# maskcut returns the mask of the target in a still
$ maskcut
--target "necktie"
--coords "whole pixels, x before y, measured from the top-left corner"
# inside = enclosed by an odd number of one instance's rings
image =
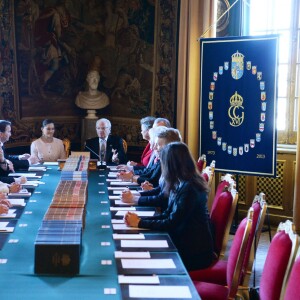
[[[106,142],[105,139],[100,139],[100,148],[99,146],[100,151],[99,155],[100,157],[100,161],[105,161],[106,146]]]

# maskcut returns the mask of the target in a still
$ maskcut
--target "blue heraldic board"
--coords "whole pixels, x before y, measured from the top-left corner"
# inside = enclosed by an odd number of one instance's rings
[[[261,176],[276,176],[276,145],[277,141],[276,120],[277,96],[278,42],[278,35],[269,36],[204,39],[200,39],[201,73],[200,119],[200,154],[205,154],[208,162],[216,160],[216,171]]]

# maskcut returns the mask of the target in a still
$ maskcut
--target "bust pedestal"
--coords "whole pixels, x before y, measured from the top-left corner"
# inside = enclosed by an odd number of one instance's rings
[[[97,111],[93,109],[89,109],[87,110],[87,114],[85,118],[86,119],[97,119],[96,112]]]
[[[81,122],[82,124],[81,129],[82,127],[81,136],[81,147],[85,152],[84,145],[85,141],[88,139],[96,136],[96,123],[98,119],[98,118],[95,113],[97,112],[94,109],[94,115],[92,114],[89,115],[89,111],[88,114]],[[95,117],[92,117],[93,116]]]

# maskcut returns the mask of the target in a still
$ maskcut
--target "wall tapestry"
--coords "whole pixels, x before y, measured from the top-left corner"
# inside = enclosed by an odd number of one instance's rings
[[[2,0],[1,31],[1,40],[4,47],[1,51],[2,61],[6,68],[0,75],[6,79],[6,93],[1,95],[3,99],[2,112],[5,118],[12,119],[18,136],[14,134],[12,142],[25,141],[40,133],[40,121],[46,117],[53,118],[58,125],[60,136],[68,135],[75,140],[80,136],[80,120],[87,113],[75,105],[75,99],[79,92],[86,90],[86,77],[89,70],[94,69],[100,73],[100,81],[98,89],[107,95],[110,101],[108,106],[98,111],[98,115],[109,118],[113,124],[113,130],[128,140],[129,144],[138,144],[142,141],[139,131],[139,119],[147,115],[160,115],[172,119],[174,114],[174,91],[176,68],[177,0],[160,1],[146,0],[127,1],[123,0],[46,0],[42,1],[34,0]],[[13,99],[6,99],[10,93]]]

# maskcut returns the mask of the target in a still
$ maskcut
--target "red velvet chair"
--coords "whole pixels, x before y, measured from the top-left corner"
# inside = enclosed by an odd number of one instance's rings
[[[220,181],[217,187],[214,198],[212,205],[212,210],[214,207],[214,203],[215,201],[224,190],[226,186],[230,186],[234,188],[235,188],[235,181],[233,179],[231,174],[224,174],[226,175],[222,176]]]
[[[198,160],[196,164],[200,173],[202,173],[202,172],[206,167],[206,155],[204,154],[202,155],[198,158]]]
[[[228,258],[227,266],[226,271],[226,286],[213,283],[206,282],[195,280],[193,280],[195,286],[202,300],[219,300],[234,299],[237,292],[241,274],[244,259],[247,245],[252,225],[253,212],[253,208],[250,208],[248,212],[247,218],[243,219],[238,228],[234,237]],[[192,279],[193,279],[192,271],[190,272]]]
[[[278,227],[277,232],[273,238],[270,245],[265,262],[260,282],[259,292],[260,300],[276,300],[283,299],[286,284],[289,272],[294,261],[299,246],[299,242],[293,223],[288,220],[284,223],[280,223]]]
[[[223,192],[216,198],[214,200],[210,215],[211,221],[214,228],[215,252],[217,257],[221,258],[224,256],[228,240],[230,229],[234,215],[238,199],[238,195],[237,191],[233,188],[226,185]]]
[[[300,248],[298,248],[298,253],[297,251],[296,259],[293,264],[292,267],[290,275],[288,279],[284,296],[284,300],[300,300],[299,283],[300,285]]]
[[[204,168],[201,173],[204,178],[205,178],[208,183],[209,187],[211,187],[214,176],[215,168],[215,161],[213,160],[210,165],[210,166]]]
[[[262,192],[259,196],[255,196],[252,205],[253,211],[253,215],[252,228],[249,237],[248,243],[245,252],[245,257],[243,263],[239,284],[239,294],[241,294],[243,298],[247,299],[249,298],[248,289],[254,258],[254,241],[255,235],[258,242],[264,222],[266,214],[267,205],[265,201],[265,196]],[[215,283],[221,285],[227,285],[226,276],[228,261],[219,259],[219,260],[213,263],[211,267],[201,270],[190,272],[190,275],[193,280]]]

